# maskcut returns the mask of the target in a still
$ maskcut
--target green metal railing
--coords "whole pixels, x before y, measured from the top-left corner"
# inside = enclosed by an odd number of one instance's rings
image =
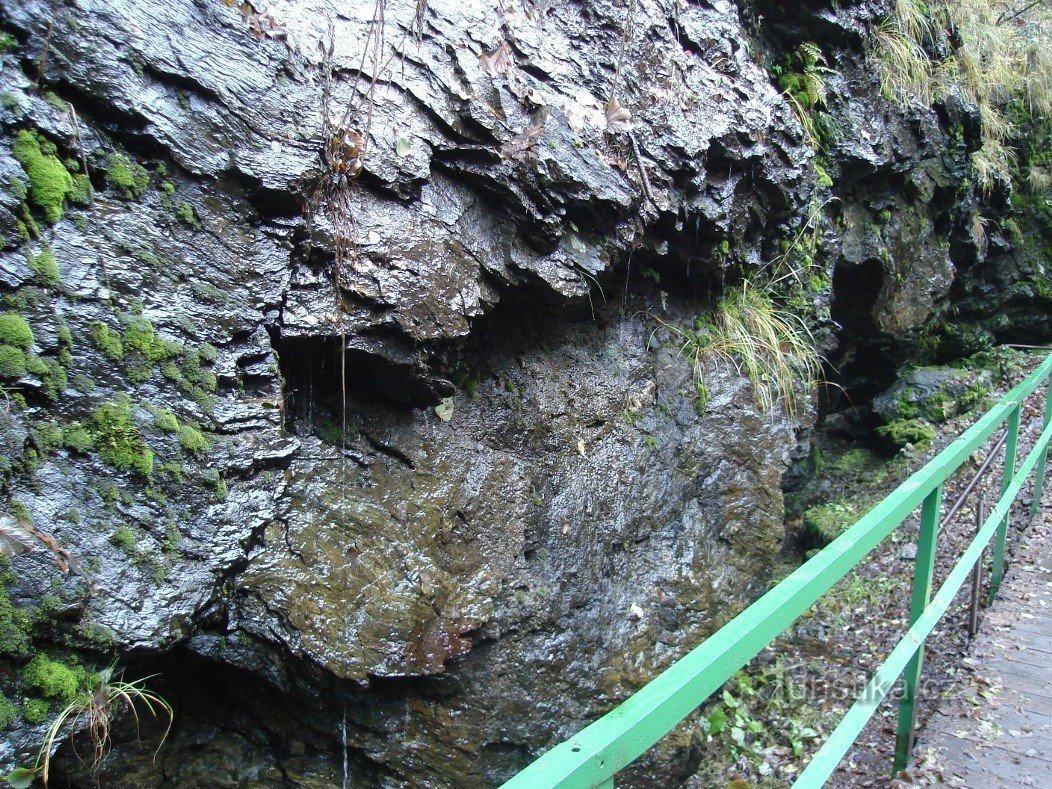
[[[925,640],[943,615],[992,540],[994,547],[990,592],[991,602],[1001,582],[1010,509],[1030,474],[1036,471],[1031,518],[1035,513],[1042,494],[1048,445],[1052,436],[1052,383],[1047,387],[1041,435],[1019,469],[1015,469],[1022,402],[1052,376],[1052,354],[971,427],[840,536],[714,634],[609,713],[549,751],[503,785],[507,789],[554,787],[613,787],[613,776],[652,746],[776,638],[921,505],[921,520],[908,630],[875,673],[863,692],[793,784],[799,787],[821,787],[901,675],[903,679],[894,770],[904,767],[909,756],[915,720],[915,702],[923,661]],[[931,592],[944,482],[966,462],[1003,423],[1008,422],[1001,495],[933,598]]]

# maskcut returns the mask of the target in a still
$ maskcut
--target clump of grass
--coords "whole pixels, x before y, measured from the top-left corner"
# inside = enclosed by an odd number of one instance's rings
[[[881,74],[883,91],[888,98],[904,103],[928,106],[955,87],[980,110],[983,146],[972,157],[973,171],[980,186],[987,191],[999,180],[1010,180],[1015,161],[1012,143],[1025,125],[1047,126],[1052,109],[1052,9],[1046,4],[1023,0],[996,2],[989,0],[896,0],[892,15],[878,28],[872,52]],[[953,29],[952,52],[948,57],[932,58],[938,31]]]
[[[93,690],[79,694],[63,708],[49,727],[32,768],[18,768],[7,776],[8,784],[13,787],[30,787],[38,777],[46,788],[48,782],[51,757],[56,741],[63,730],[77,731],[82,728],[87,731],[92,745],[92,753],[89,765],[92,775],[97,778],[98,770],[109,746],[111,725],[115,716],[123,709],[131,713],[137,724],[139,720],[139,706],[144,707],[154,718],[162,711],[169,721],[159,743],[155,755],[169,735],[174,714],[171,705],[161,696],[146,688],[145,684],[152,676],[128,683],[120,679],[113,679],[114,666],[100,673]]]
[[[757,406],[767,412],[777,403],[783,403],[790,417],[795,417],[801,404],[801,394],[807,395],[820,378],[821,362],[810,330],[798,316],[779,307],[767,290],[749,281],[745,281],[718,302],[711,315],[698,321],[693,330],[674,329],[684,339],[680,352],[692,362],[699,398],[706,399],[704,372],[706,360],[713,358],[734,368],[750,382]]]
[[[880,68],[882,92],[890,100],[927,106],[935,100],[941,88],[936,77],[935,65],[923,47],[932,34],[933,18],[927,8],[914,0],[898,0],[891,16],[883,21],[876,29],[876,60]]]

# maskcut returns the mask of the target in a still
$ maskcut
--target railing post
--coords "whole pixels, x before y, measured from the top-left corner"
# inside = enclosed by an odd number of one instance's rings
[[[1036,469],[1033,493],[1033,498],[1028,518],[1032,521],[1036,514],[1042,497],[1048,448],[1046,447],[1039,457]],[[1052,418],[1052,376],[1046,383],[1046,399],[1042,426],[1042,430],[1047,426]]]
[[[968,631],[971,638],[976,635],[979,624],[979,615],[983,565],[985,554],[985,549],[980,555],[973,569],[969,613]],[[976,534],[980,531],[985,521],[985,503],[981,496],[976,503]]]
[[[1017,450],[1021,408],[1021,404],[1017,404],[1009,416],[1001,491],[1000,496],[1004,495],[1014,479]],[[1011,507],[1009,507],[999,524],[994,540],[994,549],[988,600],[988,604],[992,604],[995,598],[1003,576],[1005,547]]]
[[[942,500],[942,484],[940,484],[923,500],[909,619],[909,626],[914,625],[929,605]],[[903,694],[900,700],[896,746],[893,774],[905,768],[912,750],[916,712],[916,700],[924,657],[923,644],[910,660],[903,673]]]

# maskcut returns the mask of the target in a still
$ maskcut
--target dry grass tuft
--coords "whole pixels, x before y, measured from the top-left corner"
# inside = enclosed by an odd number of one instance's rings
[[[1015,161],[1011,143],[1019,134],[1018,111],[1038,123],[1052,117],[1052,5],[1025,0],[897,0],[892,15],[877,29],[872,55],[881,73],[883,90],[888,99],[926,106],[955,88],[979,108],[982,120],[983,147],[973,155],[974,173],[984,191],[1011,177]],[[937,34],[940,30],[948,30],[955,45],[952,55],[938,60],[928,56]]]
[[[708,400],[704,372],[706,361],[713,358],[732,367],[750,381],[757,406],[766,412],[779,403],[783,403],[790,418],[795,418],[802,404],[801,398],[808,396],[821,376],[821,360],[815,348],[815,341],[805,322],[798,316],[779,307],[766,289],[747,281],[733,289],[717,303],[711,315],[698,321],[693,330],[668,326],[683,339],[680,352],[691,361],[701,407]]]

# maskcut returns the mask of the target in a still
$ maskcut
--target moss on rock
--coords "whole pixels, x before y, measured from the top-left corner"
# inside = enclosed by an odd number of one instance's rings
[[[74,701],[79,693],[86,688],[88,675],[82,667],[71,667],[39,653],[23,670],[23,679],[27,686],[38,692],[41,696],[65,705]]]
[[[50,706],[46,700],[34,698],[30,699],[26,698],[23,709],[23,716],[26,722],[32,725],[43,723],[48,717],[50,710]]]
[[[154,418],[155,426],[162,431],[172,433],[178,433],[180,430],[180,425],[174,413],[168,408],[157,409]]]
[[[34,618],[32,610],[19,607],[12,604],[7,593],[7,584],[10,577],[5,574],[0,585],[0,655],[17,659],[23,659],[31,654],[32,646],[31,635]],[[1,557],[6,560],[6,556]]]
[[[153,327],[148,319],[140,315],[131,315],[121,318],[124,325],[124,345],[127,350],[136,352],[152,364],[170,359],[180,354],[183,349],[182,345],[167,341],[157,336]]]
[[[26,357],[22,350],[9,345],[0,345],[0,378],[7,380],[18,380],[27,374],[26,362]]]
[[[8,729],[15,720],[17,716],[17,708],[4,694],[0,693],[0,731]]]
[[[94,448],[94,440],[91,434],[84,426],[79,423],[75,423],[63,429],[62,442],[66,448],[79,453],[86,454]]]
[[[195,455],[201,455],[206,454],[210,447],[210,443],[206,436],[197,429],[189,425],[184,425],[179,430],[179,442],[183,449]]]
[[[146,190],[149,184],[149,174],[142,166],[132,162],[126,155],[115,153],[109,157],[106,173],[107,181],[127,200],[138,199]]]
[[[138,554],[137,541],[134,532],[128,526],[122,526],[115,530],[109,537],[109,542],[130,557],[136,557]]]
[[[927,443],[935,438],[937,434],[935,427],[920,419],[898,419],[878,428],[876,432],[883,439],[895,447],[903,447],[908,444],[916,446]]]
[[[91,327],[91,336],[98,347],[106,357],[112,361],[120,361],[124,355],[124,348],[120,335],[101,322],[94,322]]]
[[[179,204],[175,210],[176,217],[186,226],[194,230],[201,230],[202,226],[195,210],[190,204],[184,202]]]
[[[813,507],[803,513],[803,530],[810,547],[823,547],[837,538],[858,517],[855,509],[850,505],[844,502],[832,502]]]
[[[8,312],[0,316],[0,344],[12,346],[27,351],[34,343],[34,337],[30,326],[22,316],[13,312]]]
[[[143,441],[138,428],[132,420],[129,405],[125,402],[117,401],[102,405],[93,413],[92,420],[94,442],[103,461],[122,471],[134,471],[144,475],[152,474],[154,457],[152,451]]]
[[[62,218],[65,199],[74,193],[76,189],[73,178],[56,154],[54,145],[39,135],[29,130],[22,130],[17,133],[12,149],[12,154],[29,177],[29,188],[28,197],[30,204],[39,209],[49,223],[54,223]]]
[[[29,267],[37,276],[42,283],[49,286],[56,286],[61,284],[61,278],[56,259],[50,247],[46,247],[41,253],[35,256],[30,253],[29,262]]]

